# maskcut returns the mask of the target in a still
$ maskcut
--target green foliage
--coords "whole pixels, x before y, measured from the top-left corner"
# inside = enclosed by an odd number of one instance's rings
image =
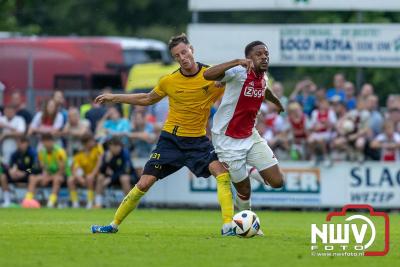
[[[50,35],[68,35],[97,36],[104,35],[145,37],[158,39],[166,41],[174,34],[184,32],[191,17],[187,7],[187,0],[68,0],[64,1],[54,0],[0,0],[0,31],[18,32],[23,34]],[[400,13],[386,12],[365,12],[361,14],[356,12],[294,12],[275,11],[271,12],[205,12],[199,14],[200,22],[219,23],[356,23],[360,21],[371,23],[391,23],[400,22]],[[279,80],[283,81],[288,92],[291,91],[296,81],[306,76],[312,77],[321,87],[330,87],[334,73],[339,70],[345,72],[351,81],[356,82],[356,68],[313,68],[299,67],[297,68],[271,68],[271,73]],[[362,82],[370,82],[375,86],[382,102],[388,94],[398,92],[400,83],[397,69],[387,69],[365,68]]]

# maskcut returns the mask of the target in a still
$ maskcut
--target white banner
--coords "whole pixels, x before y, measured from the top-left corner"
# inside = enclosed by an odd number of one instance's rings
[[[264,41],[268,45],[270,52],[270,66],[348,66],[371,67],[400,67],[400,24],[309,24],[263,25],[225,24],[189,24],[188,29],[189,37],[195,48],[196,58],[205,63],[214,64],[233,59],[244,57],[244,48],[247,43],[256,40]]]
[[[283,162],[281,165],[286,177],[286,183],[284,188],[280,190],[275,190],[252,180],[252,202],[255,207],[340,207],[347,204],[369,204],[374,207],[385,208],[400,208],[400,166],[396,164],[385,164],[377,162],[368,162],[362,165],[347,163],[338,163],[330,168],[313,168],[309,162]],[[144,202],[155,204],[188,205],[217,205],[216,184],[214,178],[196,178],[185,168],[176,173],[158,182],[154,186],[144,197]]]
[[[256,11],[267,10],[289,10],[293,11],[300,10],[310,10],[321,11],[325,10],[358,11],[393,11],[400,10],[400,1],[396,0],[337,0],[333,1],[323,0],[245,0],[247,1],[239,0],[189,0],[189,11],[245,11],[252,10]]]

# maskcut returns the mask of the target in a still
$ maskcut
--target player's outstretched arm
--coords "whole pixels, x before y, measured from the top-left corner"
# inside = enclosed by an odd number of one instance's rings
[[[118,103],[128,104],[135,105],[146,106],[154,104],[160,101],[163,97],[158,95],[153,89],[152,91],[148,93],[126,94],[103,94],[96,97],[95,102],[100,104],[113,103],[117,104]]]
[[[216,65],[209,68],[203,73],[204,78],[207,80],[215,81],[222,80],[223,77],[224,79],[225,73],[226,71],[236,66],[241,65],[246,68],[248,72],[252,69],[254,68],[253,62],[249,59],[236,59],[234,60]]]

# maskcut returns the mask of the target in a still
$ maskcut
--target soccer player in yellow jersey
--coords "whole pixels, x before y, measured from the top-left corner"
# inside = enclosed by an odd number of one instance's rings
[[[92,134],[86,134],[81,138],[81,142],[83,149],[75,155],[73,159],[72,170],[72,174],[69,178],[67,183],[70,193],[70,197],[72,204],[73,208],[79,208],[79,202],[78,195],[76,189],[77,185],[87,187],[87,199],[86,208],[89,209],[93,207],[94,195],[95,181],[99,171],[101,165],[103,153],[104,153],[102,145],[96,143],[96,142]]]
[[[39,151],[38,155],[39,159],[39,163],[42,171],[40,175],[31,176],[29,177],[28,191],[26,194],[25,199],[33,199],[36,189],[37,185],[46,186],[50,183],[52,183],[52,191],[47,203],[47,207],[54,208],[57,202],[58,194],[60,188],[66,177],[70,176],[70,170],[67,164],[67,156],[65,150],[59,146],[54,142],[54,138],[50,133],[46,133],[42,135],[41,140],[43,144],[43,148]]]
[[[206,127],[210,113],[210,109],[213,104],[223,93],[223,88],[219,88],[214,82],[205,81],[202,73],[209,67],[203,64],[195,62],[193,54],[193,49],[186,36],[182,34],[171,38],[169,45],[170,52],[176,61],[180,64],[180,68],[175,72],[160,79],[158,84],[150,93],[128,94],[104,94],[97,97],[96,102],[101,103],[125,103],[135,105],[147,106],[156,103],[168,95],[169,100],[169,113],[156,147],[153,151],[150,160],[146,163],[142,176],[134,188],[129,192],[120,205],[111,224],[104,226],[92,226],[92,233],[114,233],[118,231],[118,226],[124,219],[138,204],[141,198],[157,180],[161,179],[177,171],[184,166],[188,167],[197,177],[209,177],[212,173],[217,179],[217,194],[221,209],[223,220],[222,235],[233,235],[231,224],[233,213],[233,204],[229,174],[217,158],[210,140],[206,136]]]

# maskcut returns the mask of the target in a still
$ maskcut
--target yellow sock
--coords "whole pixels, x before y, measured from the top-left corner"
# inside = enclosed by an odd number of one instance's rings
[[[217,183],[217,190],[218,200],[220,204],[222,213],[223,223],[230,223],[232,220],[233,215],[234,211],[233,201],[232,194],[231,190],[230,177],[229,173],[225,173],[221,174],[216,177]]]
[[[76,203],[74,202],[78,202],[78,195],[77,191],[71,191],[70,194],[70,198],[71,202]]]
[[[127,195],[121,203],[115,214],[113,222],[114,224],[119,225],[132,210],[136,208],[141,198],[145,193],[139,189],[135,186]]]
[[[56,205],[57,199],[57,195],[52,193],[49,197],[49,202],[54,205],[55,203]]]
[[[87,201],[89,202],[93,202],[94,198],[94,191],[92,190],[88,190],[87,193]]]
[[[34,198],[34,194],[31,192],[27,192],[25,196],[25,199],[32,200]]]

